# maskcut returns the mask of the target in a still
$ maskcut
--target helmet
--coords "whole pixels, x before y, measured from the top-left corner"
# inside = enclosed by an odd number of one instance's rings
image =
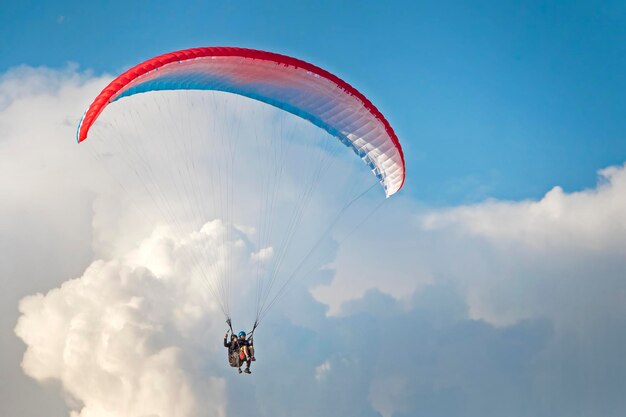
[[[240,331],[238,334],[239,337],[246,336],[246,332],[244,331]]]

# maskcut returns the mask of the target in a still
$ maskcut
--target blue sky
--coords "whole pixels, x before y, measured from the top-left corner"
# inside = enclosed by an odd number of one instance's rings
[[[0,366],[0,415],[21,416],[100,416],[104,408],[113,415],[325,417],[335,415],[373,417],[457,416],[558,417],[624,417],[626,377],[626,142],[626,2],[456,1],[410,2],[317,1],[125,2],[24,1],[0,2]],[[194,249],[195,237],[169,235],[143,216],[153,201],[139,198],[135,210],[75,142],[75,125],[87,102],[116,74],[145,59],[172,50],[211,45],[233,45],[274,51],[304,59],[337,74],[370,97],[392,123],[405,149],[408,176],[404,191],[373,215],[343,245],[324,241],[322,256],[332,266],[297,284],[272,313],[257,336],[258,357],[252,377],[241,377],[225,366],[222,317],[207,305],[177,248]],[[227,242],[242,251],[236,269],[246,272],[255,254],[234,240]],[[400,362],[394,340],[400,336],[412,356]],[[206,240],[225,233],[216,223],[207,229]],[[246,199],[260,201],[263,192],[254,187]],[[162,117],[145,106],[145,121]],[[145,138],[165,140],[166,130]],[[177,193],[166,201],[184,206]]]
[[[405,191],[427,205],[446,205],[480,201],[486,198],[513,199],[537,198],[556,184],[570,192],[595,185],[597,169],[626,160],[626,125],[624,92],[626,88],[626,5],[619,1],[548,2],[477,1],[397,2],[244,2],[139,2],[111,1],[104,5],[91,2],[4,2],[0,7],[0,38],[7,47],[0,56],[0,71],[22,64],[59,68],[71,61],[96,73],[116,74],[141,60],[172,50],[209,45],[235,45],[275,51],[308,60],[339,75],[368,95],[390,120],[405,147],[409,172]]]

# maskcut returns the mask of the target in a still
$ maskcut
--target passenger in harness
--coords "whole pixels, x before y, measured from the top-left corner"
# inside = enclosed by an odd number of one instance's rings
[[[228,348],[228,359],[230,367],[237,367],[241,374],[241,368],[240,370],[241,362],[239,356],[239,345],[237,337],[234,333],[231,336],[231,341],[228,340],[228,336],[229,332],[226,332],[224,339],[224,347]]]

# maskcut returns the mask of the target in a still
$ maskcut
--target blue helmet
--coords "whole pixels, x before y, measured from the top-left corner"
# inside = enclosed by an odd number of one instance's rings
[[[246,336],[246,332],[244,331],[240,331],[238,334],[239,337]]]

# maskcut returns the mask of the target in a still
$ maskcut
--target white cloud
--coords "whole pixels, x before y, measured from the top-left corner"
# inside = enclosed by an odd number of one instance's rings
[[[471,206],[453,208],[425,214],[420,220],[421,228],[446,241],[466,241],[465,250],[452,252],[463,269],[447,269],[446,273],[455,275],[465,286],[472,316],[496,323],[511,323],[527,317],[548,317],[560,326],[579,329],[589,327],[584,322],[626,313],[623,301],[626,288],[618,284],[626,269],[626,191],[626,166],[617,166],[601,170],[597,188],[567,194],[557,186],[538,201],[506,202],[491,201]],[[582,311],[588,317],[581,322]]]
[[[251,255],[251,260],[255,262],[264,262],[268,261],[272,259],[274,255],[274,251],[272,247],[265,247],[267,248],[263,248],[256,252]]]
[[[184,249],[197,252],[202,243],[198,237],[183,243],[161,231],[145,241],[125,258],[94,262],[81,277],[65,282],[60,288],[24,298],[20,304],[21,316],[15,331],[27,346],[22,365],[28,375],[40,381],[51,379],[58,380],[77,405],[72,412],[73,416],[89,417],[100,416],[141,416],[150,415],[173,416],[224,415],[226,386],[222,378],[204,375],[201,370],[208,365],[223,360],[223,349],[209,337],[224,326],[215,305],[208,301],[200,279],[188,270],[189,263],[177,262],[177,253]],[[207,235],[202,238],[209,241],[213,236]]]
[[[27,247],[15,248],[10,264],[16,280],[49,282],[48,275],[59,276],[64,281],[46,285],[44,293],[25,297],[20,304],[21,317],[15,330],[27,347],[21,366],[27,375],[39,381],[58,381],[66,395],[67,404],[75,416],[126,415],[218,415],[225,413],[228,390],[223,378],[225,351],[214,335],[220,335],[225,324],[216,304],[207,298],[210,292],[198,276],[198,260],[211,267],[203,276],[212,279],[222,276],[231,261],[235,271],[229,284],[237,302],[232,311],[241,326],[253,306],[254,284],[248,282],[255,273],[249,259],[271,261],[274,255],[272,245],[253,251],[252,235],[258,230],[248,221],[228,231],[221,220],[212,220],[195,230],[164,222],[162,217],[150,215],[153,201],[140,193],[141,184],[126,184],[123,191],[97,164],[85,146],[74,143],[75,126],[87,103],[110,78],[93,79],[70,68],[61,72],[45,69],[21,68],[6,74],[0,87],[3,94],[1,154],[10,156],[0,164],[3,218],[8,221],[2,225],[5,236],[20,235],[30,242]],[[63,268],[49,263],[35,273],[29,270],[37,239],[46,252],[53,245],[60,261],[81,252],[79,261],[61,262]],[[314,199],[311,204],[317,207],[310,228],[321,231],[330,213]],[[291,213],[279,207],[277,229],[291,233]],[[180,210],[188,202],[176,199],[181,189],[163,187],[163,193],[170,193],[171,210]],[[296,198],[299,186],[291,175],[282,179],[288,198]],[[255,204],[241,205],[241,218],[256,219]],[[299,263],[298,257],[282,255],[281,262],[285,271]],[[309,249],[317,236],[303,232],[308,245],[300,248],[301,253]],[[240,194],[254,200],[260,191],[252,188]],[[228,262],[222,249],[226,238],[232,248]],[[44,228],[29,230],[31,216]],[[252,168],[237,173],[253,176],[259,174]],[[228,291],[213,281],[213,291]],[[277,112],[261,113],[261,121]],[[292,167],[302,173],[306,167],[302,164]],[[80,267],[95,259],[83,273]],[[288,119],[280,128],[291,129]],[[79,278],[66,281],[71,275],[77,273]],[[38,114],[36,123],[32,123],[32,114]]]
[[[376,289],[406,302],[413,292],[442,279],[455,282],[466,294],[472,317],[500,324],[509,324],[528,317],[547,316],[563,324],[574,311],[564,307],[578,308],[583,303],[582,294],[576,296],[578,302],[555,303],[550,301],[550,292],[559,291],[567,298],[575,285],[589,297],[603,285],[614,285],[614,277],[625,270],[626,222],[626,169],[623,165],[601,170],[597,188],[567,194],[559,187],[554,188],[538,201],[504,202],[493,200],[473,205],[439,209],[426,209],[406,200],[400,200],[378,213],[371,223],[378,225],[374,233],[370,227],[360,232],[341,249],[335,263],[336,275],[332,282],[318,287],[314,292],[317,299],[330,305],[330,314],[339,314],[343,303],[361,297],[370,289]],[[594,311],[616,312],[622,310],[622,289],[609,295],[605,300],[610,306],[595,306]]]
[[[89,169],[89,161],[79,156],[74,137],[75,125],[89,99],[84,94],[94,94],[105,85],[109,77],[94,77],[76,72],[73,66],[63,70],[23,67],[16,68],[0,76],[0,273],[3,289],[0,293],[0,333],[4,336],[0,347],[0,368],[8,385],[0,390],[8,396],[3,399],[0,413],[8,415],[37,415],[47,410],[52,416],[64,409],[61,401],[54,401],[50,391],[44,394],[25,378],[19,366],[24,345],[13,334],[18,312],[17,308],[18,300],[27,294],[56,287],[69,278],[81,273],[92,258],[92,203],[94,196],[87,185],[95,178]],[[34,397],[41,398],[37,402],[26,400]]]
[[[331,264],[334,274],[332,282],[320,285],[312,290],[315,298],[329,306],[328,315],[339,315],[343,303],[360,298],[370,289],[376,289],[397,299],[406,302],[415,291],[433,282],[433,271],[424,263],[419,261],[423,253],[420,239],[421,231],[414,225],[413,212],[417,209],[417,205],[405,196],[397,195],[387,200],[384,205],[373,214],[364,225],[355,230],[338,249],[338,254]]]
[[[610,250],[623,247],[626,241],[626,168],[617,166],[600,170],[599,175],[600,180],[597,188],[567,194],[558,186],[553,188],[540,201],[506,202],[492,201],[472,206],[458,207],[425,215],[420,221],[426,230],[433,230],[456,227],[470,234],[496,241],[518,242],[536,250],[546,250],[569,247],[595,251]]]
[[[624,405],[621,393],[613,394],[626,374],[621,362],[626,292],[624,285],[625,167],[603,169],[598,187],[570,194],[556,188],[537,201],[483,203],[445,209],[424,209],[406,196],[391,199],[338,249],[331,239],[323,242],[321,262],[328,267],[295,287],[259,330],[255,374],[244,380],[225,366],[225,352],[220,346],[224,322],[201,279],[195,279],[196,250],[213,261],[218,276],[226,265],[222,256],[212,250],[229,235],[222,220],[208,221],[182,233],[170,224],[148,220],[149,204],[140,199],[130,211],[130,202],[74,141],[75,126],[87,103],[110,78],[93,78],[72,68],[61,71],[21,67],[5,74],[0,82],[0,236],[0,272],[21,289],[3,291],[3,305],[12,306],[25,294],[42,293],[23,298],[17,333],[26,345],[23,371],[38,381],[51,380],[60,383],[76,416],[127,415],[292,415],[296,408],[301,416],[340,415],[554,415],[554,409],[570,415],[583,408],[592,414],[617,415]],[[279,245],[253,245],[257,212],[252,204],[241,205],[241,222],[229,232],[235,268],[233,290],[242,318],[253,297],[254,259],[272,255],[269,264],[280,256]],[[302,237],[305,249],[332,216],[328,200],[316,200]],[[258,188],[237,190],[251,199],[259,197]],[[1,356],[18,363],[22,345],[14,353]],[[323,305],[310,298],[307,285],[317,285],[314,295]],[[280,212],[278,226],[288,224],[286,212]],[[399,351],[394,340],[401,334],[406,340]],[[297,189],[297,181],[286,182],[289,193]],[[244,169],[242,175],[257,175]]]
[[[326,378],[327,374],[331,371],[332,367],[331,363],[327,360],[315,368],[315,380],[320,381]]]
[[[370,385],[369,398],[374,408],[381,413],[383,417],[392,417],[394,413],[401,411],[405,411],[405,404],[407,401],[408,387],[413,382],[404,376],[387,376],[376,380]]]
[[[0,110],[6,111],[10,104],[13,108],[13,113],[8,114],[14,116],[23,116],[12,125],[24,128],[32,128],[41,127],[43,123],[20,123],[35,113],[28,111],[31,105],[39,105],[54,102],[60,97],[64,98],[64,107],[47,107],[45,112],[38,114],[46,120],[53,120],[53,116],[61,113],[65,116],[61,121],[68,117],[77,122],[82,112],[77,116],[71,116],[71,109],[83,109],[88,103],[88,98],[84,96],[83,91],[97,93],[110,80],[110,76],[93,77],[87,72],[83,73],[78,72],[75,63],[62,70],[57,70],[44,67],[35,68],[27,66],[15,67],[0,75]],[[20,114],[14,112],[20,109],[25,110]],[[11,126],[11,124],[3,124],[3,126]],[[4,133],[2,137],[6,139]]]

